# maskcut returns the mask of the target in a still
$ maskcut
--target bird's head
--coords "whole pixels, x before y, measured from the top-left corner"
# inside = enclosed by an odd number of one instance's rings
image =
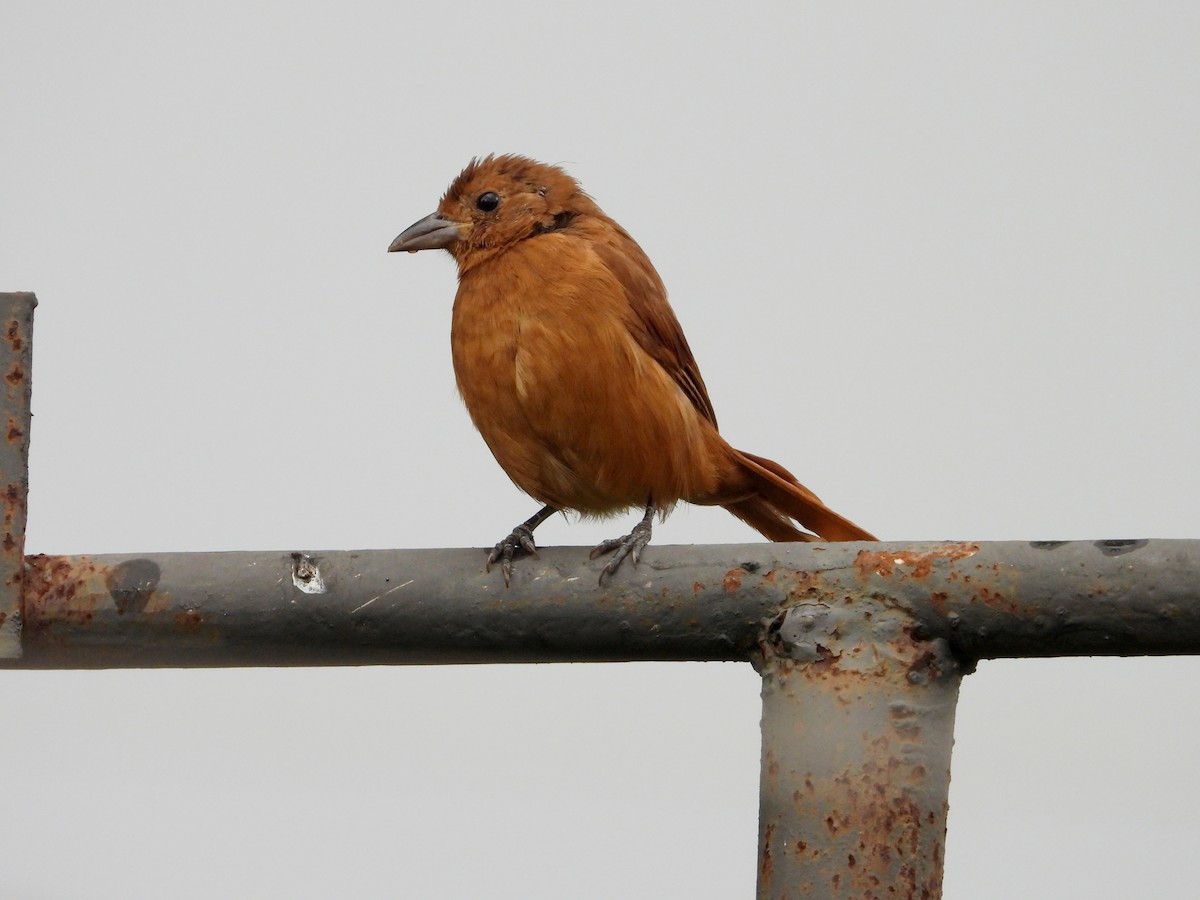
[[[582,190],[576,180],[560,168],[515,155],[489,156],[472,161],[455,179],[442,198],[436,212],[418,221],[397,236],[388,248],[389,252],[446,249],[458,262],[460,271],[525,239],[565,228],[580,215],[599,212],[593,201]]]

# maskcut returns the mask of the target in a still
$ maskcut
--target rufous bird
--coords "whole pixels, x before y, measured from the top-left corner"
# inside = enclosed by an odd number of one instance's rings
[[[518,487],[545,506],[492,548],[485,567],[499,562],[508,585],[514,556],[538,553],[532,531],[556,511],[573,510],[585,516],[607,516],[634,507],[645,509],[644,516],[628,535],[602,542],[590,555],[614,554],[599,575],[602,585],[629,555],[635,564],[650,539],[654,514],[665,517],[678,501],[723,507],[773,541],[870,541],[874,536],[829,508],[780,464],[734,448],[722,438],[704,382],[659,275],[639,245],[562,169],[513,154],[474,159],[451,184],[434,212],[400,233],[388,251],[447,250],[457,262],[459,285],[452,312],[451,349],[458,388],[471,417],[498,462]]]

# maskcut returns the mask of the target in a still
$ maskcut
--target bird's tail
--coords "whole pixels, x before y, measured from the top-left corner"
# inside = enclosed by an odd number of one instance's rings
[[[724,508],[773,541],[872,541],[877,539],[865,530],[833,511],[783,467],[770,460],[730,448],[734,459],[754,493],[743,499],[724,504]],[[812,532],[801,530],[796,523]]]

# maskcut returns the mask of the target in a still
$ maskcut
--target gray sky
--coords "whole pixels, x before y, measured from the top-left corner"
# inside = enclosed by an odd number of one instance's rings
[[[386,255],[389,240],[427,212],[471,155],[514,151],[565,165],[648,252],[668,285],[730,442],[782,462],[837,509],[888,540],[1192,537],[1200,480],[1195,351],[1200,325],[1200,11],[1194,3],[744,4],[671,11],[644,3],[65,4],[8,0],[0,12],[0,289],[37,291],[29,552],[488,546],[536,509],[499,471],[455,396],[447,344],[455,269],[445,254]],[[5,782],[0,895],[16,898],[747,897],[754,888],[758,761],[758,679],[747,665],[657,665],[0,674]],[[1169,659],[986,662],[965,682],[958,714],[946,872],[948,897],[1166,897],[1193,880],[1199,825],[1200,661]],[[760,540],[721,509],[681,508],[655,534],[659,544]],[[591,545],[627,524],[550,521],[538,531],[541,544]]]

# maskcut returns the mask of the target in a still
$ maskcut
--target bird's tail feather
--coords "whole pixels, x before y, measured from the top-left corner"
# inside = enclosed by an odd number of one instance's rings
[[[874,541],[875,537],[828,507],[783,467],[770,460],[730,448],[734,458],[754,493],[743,499],[724,504],[724,508],[773,541]],[[796,523],[814,532],[810,533],[796,527]]]

